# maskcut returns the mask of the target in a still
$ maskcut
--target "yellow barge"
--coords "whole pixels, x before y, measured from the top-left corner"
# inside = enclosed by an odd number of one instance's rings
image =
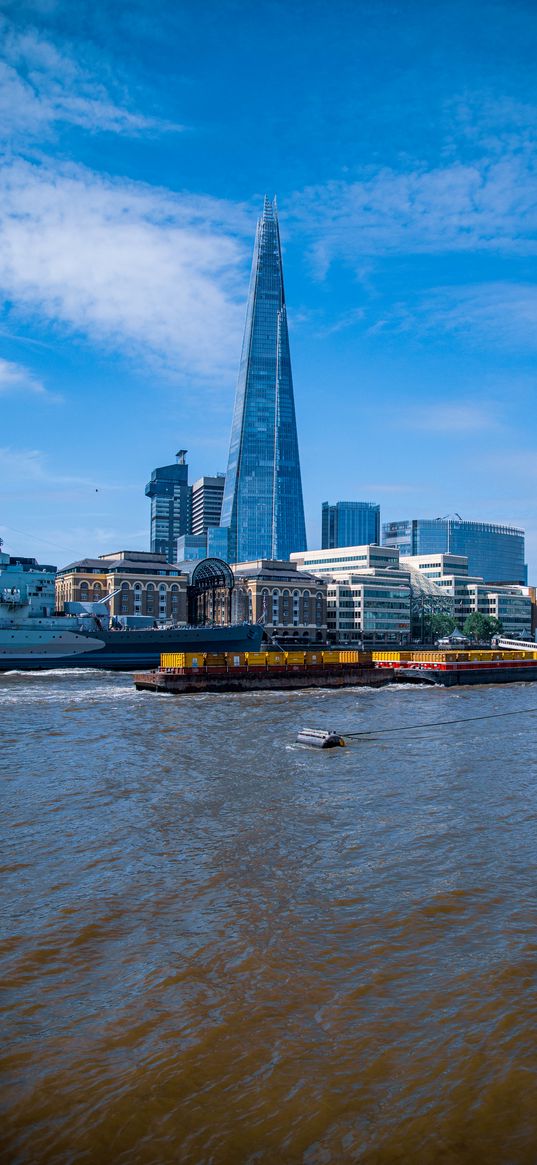
[[[209,690],[238,691],[316,687],[339,687],[357,685],[383,685],[392,679],[392,669],[378,669],[373,665],[371,653],[352,649],[275,651],[209,654],[205,653],[163,653],[159,670],[135,675],[136,689],[178,693]]]
[[[494,649],[444,650],[439,651],[414,649],[361,651],[356,649],[341,649],[211,653],[163,653],[158,670],[134,675],[137,689],[177,693],[209,690],[234,691],[364,685],[378,686],[393,681],[406,682],[411,681],[450,685],[537,681],[537,648],[516,650]]]

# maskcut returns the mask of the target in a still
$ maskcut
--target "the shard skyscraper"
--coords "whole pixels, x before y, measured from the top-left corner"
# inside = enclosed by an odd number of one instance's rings
[[[306,548],[305,525],[284,288],[279,228],[276,205],[265,198],[263,212],[257,226],[241,360],[236,395],[228,464],[220,523],[229,530],[229,561],[239,562],[262,558],[287,559],[291,552]]]

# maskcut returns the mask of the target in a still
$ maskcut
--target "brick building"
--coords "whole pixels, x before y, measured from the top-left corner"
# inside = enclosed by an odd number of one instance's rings
[[[125,550],[99,556],[95,559],[86,558],[70,564],[58,571],[56,579],[56,609],[61,612],[66,601],[96,601],[115,591],[120,592],[110,599],[110,614],[115,615],[138,615],[151,616],[158,624],[187,622],[187,575],[183,574],[177,564],[168,563],[164,554]]]

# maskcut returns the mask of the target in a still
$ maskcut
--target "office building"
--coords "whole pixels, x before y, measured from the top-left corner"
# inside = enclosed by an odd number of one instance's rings
[[[330,641],[340,644],[359,644],[368,645],[384,643],[396,645],[406,645],[410,639],[411,615],[411,591],[407,574],[397,571],[385,572],[373,569],[362,574],[342,574],[329,580],[327,590],[327,622]]]
[[[163,554],[168,562],[176,562],[176,542],[178,537],[189,533],[191,526],[191,492],[188,483],[188,466],[185,460],[187,450],[180,450],[176,455],[176,463],[154,469],[150,481],[146,486],[145,493],[151,500],[150,537],[151,553]]]
[[[468,571],[470,576],[477,576],[490,583],[508,583],[524,585],[527,581],[527,569],[525,565],[525,545],[524,530],[486,522],[467,521],[456,516],[433,519],[417,519],[392,522],[383,525],[382,541],[384,546],[396,548],[405,556],[420,556],[443,553],[464,556],[468,559]]]
[[[247,308],[244,338],[238,379],[222,510],[221,525],[229,530],[229,560],[234,562],[257,560],[287,560],[291,551],[305,549],[306,543],[302,492],[278,219],[276,205],[265,198],[264,209],[257,228]]]
[[[296,562],[301,569],[313,570],[316,575],[326,575],[335,576],[339,574],[359,573],[363,570],[372,568],[387,569],[399,569],[399,551],[395,549],[373,545],[358,545],[350,547],[295,552],[291,554],[291,561]]]
[[[409,642],[417,625],[419,630],[424,613],[452,613],[453,603],[450,595],[414,566],[400,561],[398,549],[374,545],[349,547],[311,551],[291,556],[300,568],[311,570],[318,576],[328,578],[327,617],[330,640],[339,643],[389,643],[403,645]]]
[[[461,631],[467,617],[476,612],[492,616],[498,619],[502,625],[503,632],[508,638],[533,639],[533,608],[530,588],[516,585],[492,585],[479,576],[471,576],[468,572],[468,561],[466,557],[447,554],[434,555],[429,553],[422,556],[401,556],[400,563],[402,568],[408,568],[412,573],[419,572],[422,578],[427,577],[452,601],[452,613]]]
[[[214,476],[203,476],[193,483],[191,490],[191,535],[205,535],[210,527],[218,527],[220,522],[225,479],[225,475],[220,473]]]
[[[380,544],[380,506],[376,503],[353,501],[340,501],[332,505],[327,502],[322,503],[322,548],[326,549],[371,544]]]
[[[327,636],[327,581],[298,568],[297,564],[289,561],[258,560],[236,564],[232,568],[235,579],[234,617],[237,622],[246,619],[252,622],[262,621],[269,638],[282,646],[325,644]]]
[[[199,535],[185,534],[178,537],[176,544],[176,559],[178,563],[204,559],[207,555],[207,536],[204,534]]]

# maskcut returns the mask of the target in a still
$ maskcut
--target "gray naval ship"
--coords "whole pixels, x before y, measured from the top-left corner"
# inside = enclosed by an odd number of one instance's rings
[[[15,670],[46,670],[56,668],[94,668],[126,671],[158,668],[162,652],[239,652],[260,650],[264,627],[246,622],[232,625],[186,626],[155,628],[151,618],[111,618],[105,603],[113,596],[107,595],[103,601],[65,604],[68,610],[64,615],[44,614],[42,576],[21,564],[13,565],[6,564],[6,555],[0,555],[0,672]]]

